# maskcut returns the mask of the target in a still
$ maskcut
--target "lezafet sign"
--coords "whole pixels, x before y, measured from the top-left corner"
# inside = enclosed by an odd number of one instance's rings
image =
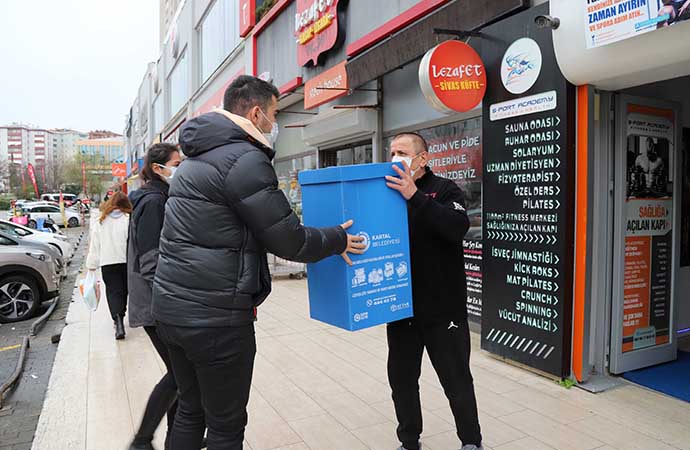
[[[304,108],[309,109],[313,108],[338,98],[347,94],[349,86],[346,69],[345,68],[346,62],[344,61],[339,64],[324,72],[318,76],[306,82],[304,92]]]
[[[422,91],[426,99],[435,109],[447,114],[470,111],[480,104],[486,92],[486,72],[481,58],[474,49],[467,44],[459,41],[446,41],[433,48],[423,57],[419,70],[419,80]]]
[[[295,34],[298,46],[298,62],[301,67],[310,64],[317,65],[319,56],[334,47],[338,42],[339,33],[338,14],[338,7],[345,4],[347,0],[297,0],[297,11],[295,15]]]

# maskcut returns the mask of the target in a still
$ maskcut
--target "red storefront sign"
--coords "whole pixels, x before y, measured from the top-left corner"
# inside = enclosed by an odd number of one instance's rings
[[[297,0],[297,11],[295,17],[295,34],[298,46],[298,62],[301,67],[309,64],[318,65],[318,59],[321,54],[333,48],[337,44],[339,27],[338,20],[338,8],[339,0]]]
[[[347,94],[349,87],[346,69],[346,61],[343,62],[324,72],[318,76],[306,82],[304,91],[304,108],[309,109],[313,108],[338,98]]]
[[[111,166],[112,177],[125,177],[126,175],[126,164],[120,164],[114,163]]]
[[[240,37],[246,37],[249,33],[256,23],[256,0],[240,0],[239,5]]]
[[[430,50],[423,58],[419,70],[420,87],[427,100],[435,109],[448,114],[455,112],[464,112],[472,110],[480,104],[486,92],[486,71],[481,58],[473,48],[462,42],[453,40],[444,42]]]

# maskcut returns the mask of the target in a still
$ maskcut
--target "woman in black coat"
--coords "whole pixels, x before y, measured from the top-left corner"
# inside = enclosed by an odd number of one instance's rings
[[[177,405],[177,387],[172,371],[167,348],[158,336],[151,312],[152,285],[158,262],[158,250],[169,186],[175,171],[181,160],[179,149],[175,145],[164,143],[152,145],[148,150],[140,176],[144,182],[143,187],[130,193],[130,199],[134,208],[130,218],[130,223],[127,258],[129,294],[129,327],[143,327],[166,366],[167,372],[152,391],[139,429],[131,445],[129,450],[151,450],[154,433],[163,417],[167,412],[168,430],[165,448],[168,449],[170,432],[172,428]]]

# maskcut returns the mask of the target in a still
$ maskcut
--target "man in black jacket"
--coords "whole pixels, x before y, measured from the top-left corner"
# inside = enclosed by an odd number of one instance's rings
[[[159,334],[168,346],[179,394],[177,413],[171,439],[171,450],[199,449],[204,433],[204,418],[208,429],[208,449],[241,450],[247,418],[246,407],[248,402],[256,347],[253,324],[257,307],[266,299],[272,289],[266,251],[293,261],[312,262],[340,254],[349,262],[348,253],[362,254],[364,246],[361,238],[349,235],[345,231],[353,222],[330,228],[318,229],[303,226],[278,187],[277,178],[271,162],[274,155],[272,148],[277,132],[276,115],[278,90],[271,84],[250,76],[240,76],[225,91],[223,108],[188,121],[180,131],[180,148],[189,157],[179,167],[170,188],[161,238],[159,262],[154,280],[152,313],[157,322]]]
[[[470,367],[470,335],[467,321],[466,294],[466,280],[463,251],[463,239],[469,227],[462,190],[452,181],[436,176],[427,165],[428,161],[427,145],[423,137],[415,133],[404,133],[395,137],[391,144],[391,154],[393,162],[404,162],[405,171],[393,166],[400,177],[387,177],[389,187],[398,191],[408,201],[408,211],[413,289],[414,318],[388,324],[387,331],[389,349],[388,375],[399,425],[397,433],[402,445],[401,450],[419,450],[419,439],[422,432],[422,415],[418,383],[421,371],[422,356],[425,347],[445,392],[455,419],[458,436],[463,444],[462,450],[482,450],[482,442],[473,383]]]

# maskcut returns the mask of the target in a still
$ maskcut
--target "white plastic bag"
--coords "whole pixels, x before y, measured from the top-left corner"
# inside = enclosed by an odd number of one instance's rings
[[[99,303],[101,294],[100,283],[96,271],[88,271],[86,277],[80,282],[79,287],[81,295],[87,307],[93,311],[97,310]]]

